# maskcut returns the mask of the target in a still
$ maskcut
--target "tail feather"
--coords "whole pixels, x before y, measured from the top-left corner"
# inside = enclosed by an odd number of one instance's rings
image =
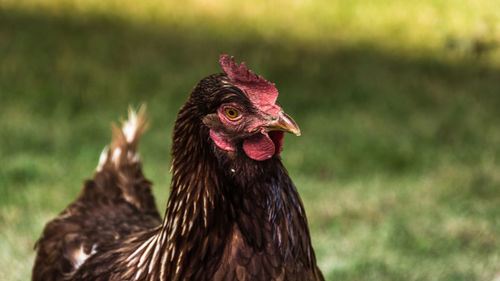
[[[113,124],[113,139],[111,143],[111,149],[117,149],[122,148],[127,150],[127,155],[123,154],[123,160],[128,161],[134,161],[134,157],[136,156],[137,146],[141,136],[149,127],[149,123],[146,118],[145,111],[146,113],[146,106],[142,105],[137,113],[132,109],[134,108],[129,107],[129,116],[127,121],[122,121],[122,129],[120,129]]]
[[[128,120],[122,122],[122,129],[113,124],[112,129],[113,135],[110,147],[103,150],[96,170],[98,172],[102,171],[105,166],[112,169],[118,169],[122,166],[138,163],[140,162],[140,158],[137,152],[137,147],[141,137],[149,126],[146,116],[146,106],[142,105],[136,113],[132,107],[129,107],[129,113]]]
[[[149,126],[149,122],[146,116],[146,106],[142,105],[137,112],[131,107],[129,108],[127,121],[122,121],[122,127],[120,128],[113,124],[112,129],[113,134],[111,143],[109,147],[105,147],[101,154],[94,178],[96,181],[102,183],[103,187],[109,189],[111,185],[116,186],[121,190],[121,196],[141,210],[146,211],[151,210],[156,212],[156,207],[151,192],[151,182],[145,178],[142,172],[142,164],[137,150],[140,139]]]

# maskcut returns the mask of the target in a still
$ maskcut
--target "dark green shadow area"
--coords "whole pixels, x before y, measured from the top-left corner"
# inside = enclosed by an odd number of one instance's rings
[[[168,193],[171,131],[176,114],[191,89],[202,77],[220,71],[217,61],[220,53],[229,53],[278,86],[282,106],[301,125],[302,137],[287,136],[282,157],[293,178],[297,178],[310,218],[313,235],[317,240],[318,256],[328,278],[343,280],[490,280],[499,268],[491,263],[499,258],[500,216],[497,211],[500,200],[500,129],[500,70],[487,65],[483,59],[472,57],[451,58],[446,52],[413,54],[381,49],[374,41],[353,45],[338,43],[317,45],[280,38],[268,39],[251,32],[228,33],[205,26],[197,30],[183,26],[135,25],[104,16],[86,17],[52,17],[37,13],[0,9],[0,225],[5,243],[1,247],[7,251],[6,265],[29,270],[32,256],[31,247],[46,221],[63,209],[77,194],[83,179],[91,176],[102,148],[110,139],[109,123],[125,117],[127,106],[147,103],[153,126],[143,139],[141,150],[147,174],[155,181],[158,205],[163,207]],[[346,211],[328,211],[328,204],[347,206]],[[380,247],[361,248],[371,244],[366,231]],[[30,273],[26,272],[22,276],[12,275],[9,279],[25,280]],[[9,243],[26,243],[24,247],[9,247]],[[461,263],[475,261],[470,267],[460,268]],[[361,201],[359,206],[348,200]]]

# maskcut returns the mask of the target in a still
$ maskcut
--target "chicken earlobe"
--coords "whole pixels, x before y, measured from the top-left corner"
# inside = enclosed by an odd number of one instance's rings
[[[237,150],[235,148],[230,142],[223,134],[224,133],[217,132],[213,130],[210,130],[209,133],[210,137],[212,140],[216,145],[218,147],[223,150],[228,151],[233,151]]]

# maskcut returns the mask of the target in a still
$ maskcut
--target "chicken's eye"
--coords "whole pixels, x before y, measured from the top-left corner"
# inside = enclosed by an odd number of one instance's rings
[[[233,108],[229,107],[227,108],[225,108],[224,111],[227,117],[229,117],[231,119],[236,119],[240,116],[237,110]]]

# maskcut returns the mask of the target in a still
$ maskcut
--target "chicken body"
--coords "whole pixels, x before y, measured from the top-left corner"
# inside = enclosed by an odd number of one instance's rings
[[[133,137],[127,138],[125,126],[123,132],[115,129],[115,136],[122,136],[118,146],[112,144],[101,170],[96,173],[94,180],[88,182],[79,198],[60,217],[48,224],[38,244],[38,254],[33,273],[33,280],[323,280],[312,248],[304,209],[297,191],[279,157],[284,130],[299,134],[298,127],[275,102],[277,92],[272,84],[221,56],[221,64],[226,73],[213,75],[201,80],[179,112],[174,129],[172,153],[173,158],[171,191],[163,222],[159,222],[159,217],[150,192],[149,182],[144,178],[134,154],[123,153],[125,147],[136,147],[142,129]],[[118,149],[128,173],[119,173],[123,165],[113,160]],[[44,260],[67,265],[50,267]],[[76,232],[66,226],[74,221]],[[75,250],[83,249],[84,255],[74,254]],[[90,229],[84,226],[87,221],[92,221]],[[145,124],[142,116],[136,124]],[[78,242],[64,243],[62,238]],[[117,184],[121,180],[126,184]]]

